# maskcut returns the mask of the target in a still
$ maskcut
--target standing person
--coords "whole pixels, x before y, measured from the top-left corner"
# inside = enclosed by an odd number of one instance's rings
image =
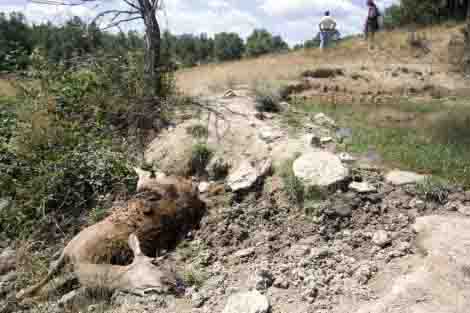
[[[379,28],[379,22],[380,12],[373,0],[367,0],[368,13],[365,24],[364,29],[365,37],[368,42],[368,46],[369,50],[373,49],[374,48],[374,44],[375,34],[378,30]]]
[[[336,21],[330,16],[330,12],[326,11],[324,16],[321,20],[319,24],[320,34],[320,49],[324,49],[328,44],[331,36],[333,32],[336,28]]]

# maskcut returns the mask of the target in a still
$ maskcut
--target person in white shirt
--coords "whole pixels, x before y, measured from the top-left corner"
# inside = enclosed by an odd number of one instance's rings
[[[330,12],[326,11],[324,16],[321,20],[319,24],[320,34],[320,47],[322,50],[327,46],[329,42],[330,36],[336,28],[336,21],[330,16]]]

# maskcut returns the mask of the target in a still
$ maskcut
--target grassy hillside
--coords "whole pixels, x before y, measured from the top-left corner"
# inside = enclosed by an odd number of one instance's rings
[[[302,71],[315,67],[327,65],[350,65],[373,66],[379,68],[395,63],[407,63],[432,64],[441,68],[447,68],[448,58],[447,44],[451,35],[457,33],[460,25],[449,24],[420,30],[419,34],[427,39],[429,45],[433,47],[430,55],[423,57],[415,58],[417,51],[408,42],[409,36],[408,32],[402,30],[384,31],[377,36],[378,49],[371,53],[367,52],[367,44],[360,38],[353,38],[342,42],[337,46],[323,53],[318,49],[308,49],[280,55],[269,55],[258,58],[220,64],[211,64],[184,70],[178,73],[178,86],[183,90],[190,93],[203,93],[213,90],[222,89],[235,84],[250,84],[258,80],[291,80],[297,78]]]
[[[450,24],[419,30],[413,42],[409,32],[402,30],[383,32],[377,36],[377,48],[369,52],[366,43],[360,37],[344,41],[324,52],[316,49],[298,51],[281,55],[271,55],[260,58],[229,63],[209,65],[178,72],[178,86],[186,92],[194,95],[225,91],[229,88],[244,86],[252,89],[261,83],[271,85],[273,94],[279,87],[294,81],[301,82],[301,91],[291,96],[291,110],[281,116],[294,135],[307,122],[305,117],[317,112],[323,112],[331,115],[339,122],[341,127],[351,127],[354,134],[350,142],[345,143],[342,149],[360,155],[377,154],[382,165],[389,167],[397,167],[435,175],[451,181],[470,185],[470,115],[469,104],[470,89],[465,77],[454,71],[456,67],[450,61],[453,50],[448,46],[453,37],[459,37],[461,25]],[[307,77],[313,69],[341,69],[343,74],[327,78]]]

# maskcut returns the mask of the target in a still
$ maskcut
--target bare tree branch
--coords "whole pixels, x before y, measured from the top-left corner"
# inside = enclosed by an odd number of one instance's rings
[[[103,28],[100,29],[102,30],[106,30],[111,28],[118,27],[120,24],[133,21],[136,20],[141,19],[140,15],[135,17],[130,18],[126,19],[123,19],[116,22],[110,24]]]
[[[140,13],[139,11],[135,11],[117,10],[109,10],[99,13],[92,21],[92,23],[96,23],[99,19],[104,17],[105,16],[110,14],[114,14],[114,17],[111,18],[111,22],[113,22],[121,15],[126,14],[129,16],[137,14],[141,14]]]
[[[142,13],[142,8],[133,3],[132,1],[128,0],[124,0],[122,1],[131,7],[137,10],[141,13]]]

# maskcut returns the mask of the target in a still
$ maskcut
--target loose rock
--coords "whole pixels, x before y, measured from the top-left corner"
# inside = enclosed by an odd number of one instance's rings
[[[0,255],[0,275],[7,273],[10,271],[14,270],[16,265],[16,251],[10,248],[7,248],[3,250],[3,251]]]
[[[317,124],[323,126],[332,127],[336,127],[336,123],[334,120],[323,113],[318,113],[313,117],[313,121]]]
[[[352,163],[356,161],[356,158],[349,154],[344,152],[344,153],[339,154],[338,156],[341,161],[345,163]]]
[[[427,176],[417,174],[412,172],[402,171],[393,171],[389,173],[388,173],[385,178],[386,182],[396,186],[401,186],[411,184],[415,184],[423,181],[426,177]]]
[[[255,253],[255,249],[253,248],[248,248],[246,249],[240,250],[235,253],[234,256],[240,258],[245,258],[250,256],[254,254]]]
[[[203,194],[203,193],[207,193],[209,191],[210,187],[210,183],[206,182],[201,182],[198,187],[199,192]]]
[[[470,216],[470,206],[466,205],[460,205],[458,208],[458,212],[467,216]]]
[[[201,292],[194,292],[191,296],[191,302],[193,306],[193,307],[198,308],[202,307],[204,304],[209,298],[205,293]]]
[[[383,248],[384,247],[391,242],[391,239],[388,233],[389,232],[387,232],[383,230],[378,230],[380,231],[375,232],[372,239],[373,243],[378,246]]]
[[[257,291],[251,291],[249,292],[239,293],[231,296],[228,301],[222,313],[268,313],[270,309],[270,304],[268,298]]]
[[[323,151],[315,151],[303,155],[294,162],[293,169],[295,176],[303,181],[306,186],[311,187],[327,187],[344,180],[349,174],[349,170],[345,167],[337,156],[329,152]]]
[[[261,131],[259,135],[260,139],[261,139],[267,143],[272,143],[282,137],[282,133],[269,129],[265,129]]]
[[[271,160],[268,159],[260,162],[256,167],[250,161],[245,161],[241,164],[237,170],[230,174],[227,179],[227,183],[230,189],[234,192],[248,189],[254,185],[259,179],[264,177],[270,170],[272,165]]]
[[[422,200],[418,198],[415,198],[411,200],[409,206],[411,209],[415,209],[419,211],[424,211],[426,208],[426,203]]]
[[[367,182],[352,182],[349,186],[350,189],[358,193],[370,193],[375,192],[378,190],[373,186],[371,185]]]

